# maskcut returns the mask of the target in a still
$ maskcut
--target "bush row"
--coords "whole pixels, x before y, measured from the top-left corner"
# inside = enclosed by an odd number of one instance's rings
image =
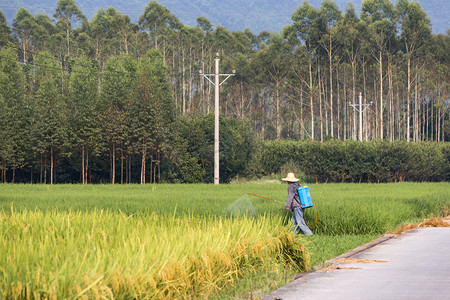
[[[421,142],[409,143],[401,141],[392,142],[384,141],[359,142],[351,141],[329,141],[325,142],[307,141],[277,140],[279,141],[261,141],[258,148],[258,152],[254,157],[249,174],[258,175],[266,175],[286,170],[285,166],[298,172],[303,172],[313,182],[391,182],[414,181],[448,181],[450,177],[450,143]]]

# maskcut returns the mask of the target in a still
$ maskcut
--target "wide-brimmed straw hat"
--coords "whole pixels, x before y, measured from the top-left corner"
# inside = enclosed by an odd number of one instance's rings
[[[288,173],[288,174],[286,178],[282,178],[283,181],[292,182],[297,182],[300,180],[297,178],[295,178],[294,173]]]

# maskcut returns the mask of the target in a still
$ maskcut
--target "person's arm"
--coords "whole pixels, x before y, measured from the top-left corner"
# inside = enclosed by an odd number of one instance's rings
[[[288,188],[288,198],[287,202],[285,206],[285,210],[287,211],[291,211],[293,201],[294,201],[295,192],[295,188],[291,183]]]

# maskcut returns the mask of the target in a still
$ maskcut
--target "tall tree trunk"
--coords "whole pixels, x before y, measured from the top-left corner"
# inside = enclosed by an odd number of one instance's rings
[[[309,62],[309,77],[310,79],[309,83],[310,101],[310,107],[311,125],[311,140],[314,140],[314,114],[313,95],[313,87],[312,68],[312,63],[310,59]]]
[[[304,140],[305,136],[304,127],[303,110],[303,92],[303,88],[301,88],[300,93],[300,125],[301,135],[300,133],[301,140]]]
[[[365,64],[365,60],[363,57],[363,62],[362,66],[363,72],[363,91],[364,99],[367,99],[366,79]],[[370,116],[374,113],[370,114],[368,112],[367,117],[367,121],[365,133],[365,140],[368,141],[369,137],[370,120]],[[353,88],[353,96],[355,100],[356,95],[356,91],[354,87]],[[356,57],[355,59],[355,67],[356,65]],[[356,73],[356,68],[355,71]]]
[[[144,138],[143,141],[142,157],[141,162],[141,175],[140,182],[141,184],[145,184],[145,174],[146,168],[145,170],[146,160],[146,156],[147,146]]]
[[[389,103],[389,140],[392,141],[394,140],[394,134],[393,129],[394,125],[393,116],[393,96],[392,77],[392,71],[391,60],[389,56],[388,71],[388,75],[389,91],[389,95],[388,99]]]
[[[434,109],[433,100],[430,100],[431,111],[430,114],[431,119],[430,122],[430,140],[433,141],[434,141],[434,128],[433,130],[434,122]],[[431,94],[431,91],[430,92]]]
[[[89,148],[87,144],[86,147],[86,154],[85,171],[85,182],[87,185],[88,181],[88,177],[91,178],[91,176],[88,176],[89,164]]]
[[[153,183],[153,175],[152,177],[153,171],[153,155],[151,155],[149,159],[150,159],[150,166],[149,170],[151,172],[149,172],[150,174],[149,183]]]
[[[47,156],[45,153],[44,170],[44,184],[47,184]]]
[[[407,122],[406,134],[407,142],[410,142],[410,134],[411,130],[410,126],[411,112],[411,100],[410,102],[411,96],[411,60],[410,56],[408,56],[407,67],[407,78],[408,76],[407,83],[407,115],[406,124]]]
[[[343,113],[343,132],[342,134],[344,142],[348,137],[347,134],[348,111],[348,107],[347,103],[344,102],[343,108],[344,106]],[[343,91],[344,95],[344,100],[347,100],[347,93],[346,82],[344,79],[344,86]]]
[[[115,162],[116,160],[115,154],[116,150],[116,145],[115,141],[113,141],[112,150],[112,163],[111,161],[112,166],[112,170],[111,184],[115,184],[116,170]]]
[[[157,162],[155,162],[153,168],[153,183],[156,183],[156,174]]]
[[[6,183],[6,172],[5,174],[6,168],[6,164],[5,160],[2,160],[2,164],[1,173],[2,174],[1,181],[2,183]]]
[[[375,130],[375,132],[373,132],[373,136],[375,139],[379,139],[379,131],[380,133],[379,126],[379,102],[377,101],[375,101],[375,111],[376,113],[374,122],[375,122],[374,126]],[[376,80],[373,80],[373,83],[374,99],[378,99],[377,89],[377,85]]]
[[[85,158],[85,146],[83,143],[81,151],[82,158],[81,162],[82,162],[81,174],[82,184],[85,184],[85,160],[84,162]]]
[[[182,110],[181,110],[183,115],[185,114],[186,102],[186,91],[185,72],[185,57],[184,44],[182,47]]]
[[[39,183],[42,184],[43,182],[43,158],[41,153],[40,158],[40,176]]]
[[[319,101],[319,113],[320,131],[320,141],[323,142],[323,124],[322,105],[322,91],[321,78],[320,65],[319,63],[318,70],[318,89],[319,95],[318,93]]]
[[[418,135],[419,137],[418,129],[419,131],[418,120],[418,105],[419,107],[418,100],[418,77],[417,72],[415,78],[416,78],[415,83],[414,105],[414,141],[418,141]]]
[[[121,146],[121,184],[123,184],[123,181],[124,177],[123,175],[124,171],[123,173],[124,169],[124,158],[123,147],[123,143]]]
[[[276,85],[276,133],[278,141],[280,138],[281,140],[281,135],[280,112],[280,104],[279,87],[279,83],[277,80]]]
[[[336,70],[337,90],[337,139],[340,140],[341,134],[340,135],[341,127],[341,120],[340,111],[341,107],[340,98],[340,94],[339,75],[339,67],[338,65]],[[344,76],[344,90],[345,88],[345,74]]]
[[[70,55],[70,27],[69,29],[70,24],[68,24],[66,32],[67,44],[67,53],[69,57]]]
[[[50,177],[50,184],[52,185],[54,181],[53,179],[54,173],[54,150],[52,145],[51,147],[51,160]]]
[[[158,150],[158,182],[161,182],[161,172],[160,168],[161,162],[160,153]]]
[[[329,58],[329,73],[330,79],[329,77],[330,91],[330,121],[331,137],[334,138],[334,123],[333,104],[333,94],[332,67],[332,45],[331,28],[330,30],[330,37],[329,41],[330,45]]]
[[[384,139],[383,132],[384,134],[383,117],[383,84],[382,59],[382,51],[380,51],[379,56],[379,66],[380,86],[380,114],[379,119],[380,135],[380,139],[382,140]]]

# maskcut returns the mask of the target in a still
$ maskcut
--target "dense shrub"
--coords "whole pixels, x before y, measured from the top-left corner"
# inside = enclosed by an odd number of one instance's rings
[[[172,170],[166,174],[165,178],[172,182],[192,183],[197,182],[212,182],[214,177],[214,115],[210,114],[199,117],[190,116],[179,118],[176,128],[176,136],[174,144],[174,150],[172,154],[171,166]],[[248,123],[241,121],[227,118],[220,116],[220,182],[228,182],[237,175],[244,172],[250,161],[255,148],[256,150],[254,135]]]
[[[260,143],[259,152],[255,157],[258,161],[251,164],[260,166],[260,174],[253,175],[265,175],[280,172],[282,167],[288,163],[298,165],[301,172],[310,177],[312,181],[319,182],[390,182],[413,181],[446,181],[450,179],[450,145],[446,143],[422,142],[409,143],[402,141],[393,142],[383,141],[362,142],[333,140],[321,143],[316,141],[304,141],[280,140],[278,141],[264,141]]]

